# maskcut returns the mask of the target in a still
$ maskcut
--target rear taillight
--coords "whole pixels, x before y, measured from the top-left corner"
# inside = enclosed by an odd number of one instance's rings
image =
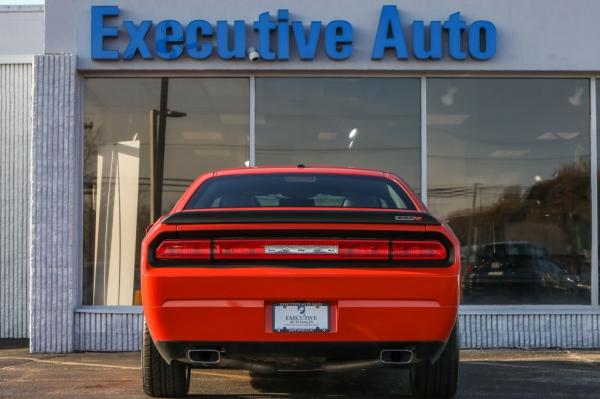
[[[473,274],[474,268],[473,264],[468,264],[466,268],[466,273],[464,274],[468,275]]]
[[[446,248],[438,241],[392,241],[392,260],[429,260],[436,261],[445,260],[447,256]]]
[[[353,239],[275,239],[213,239],[186,240],[170,239],[162,241],[155,251],[155,259],[160,260],[312,260],[366,260],[384,261],[388,260],[403,261],[444,261],[447,257],[447,250],[440,241],[416,241]]]
[[[340,260],[345,259],[368,260],[387,260],[389,256],[389,242],[385,240],[351,240],[279,239],[243,240],[227,239],[214,240],[213,251],[213,258],[225,260],[283,259],[292,260],[312,260],[323,259]]]
[[[211,256],[211,244],[210,240],[164,240],[156,249],[156,259],[161,260],[209,260]]]

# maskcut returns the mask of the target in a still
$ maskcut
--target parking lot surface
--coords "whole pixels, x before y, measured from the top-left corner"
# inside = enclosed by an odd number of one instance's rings
[[[600,398],[600,351],[569,351],[463,350],[461,356],[459,398]],[[0,344],[0,379],[0,398],[144,398],[140,382],[139,353],[79,353],[60,355],[33,355],[20,345]],[[205,369],[192,371],[191,398],[322,398],[408,397],[408,375],[403,370],[361,371],[320,375],[300,374],[254,378],[244,371],[216,369]]]

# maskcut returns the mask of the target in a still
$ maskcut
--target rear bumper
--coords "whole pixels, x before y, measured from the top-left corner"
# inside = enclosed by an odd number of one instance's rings
[[[459,298],[458,268],[454,266],[449,268],[377,269],[339,269],[241,268],[218,269],[196,268],[149,268],[142,273],[142,291],[145,317],[154,342],[177,341],[207,343],[240,342],[446,342],[456,321]],[[330,332],[308,333],[273,333],[272,304],[277,302],[322,302],[330,305]]]
[[[156,345],[163,358],[168,362],[175,360],[198,367],[230,367],[260,371],[268,371],[301,369],[306,370],[322,369],[331,371],[355,368],[378,367],[398,367],[407,366],[425,361],[432,361],[438,357],[444,347],[445,342],[284,342],[218,342],[158,341]],[[189,351],[198,349],[219,351],[218,362],[208,364],[195,361]],[[400,362],[392,363],[382,361],[382,350],[403,351],[410,354]]]
[[[433,341],[445,341],[449,335],[456,320],[457,308],[450,306],[442,306],[436,300],[346,300],[335,300],[327,298],[317,300],[330,304],[330,332],[297,333],[291,332],[273,332],[272,305],[269,300],[184,300],[168,301],[162,306],[144,308],[146,320],[155,341],[225,342],[266,342],[303,341],[350,342],[371,341],[375,342],[398,341],[410,342]],[[310,302],[312,298],[292,297],[283,301],[303,301]]]

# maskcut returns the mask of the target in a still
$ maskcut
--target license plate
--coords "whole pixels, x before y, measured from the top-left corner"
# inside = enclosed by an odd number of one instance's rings
[[[330,318],[329,305],[321,303],[278,303],[273,305],[273,332],[328,332],[330,329],[329,322]]]

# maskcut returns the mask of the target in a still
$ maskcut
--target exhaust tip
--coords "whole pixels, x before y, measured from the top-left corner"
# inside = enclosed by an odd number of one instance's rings
[[[385,349],[380,352],[380,359],[381,363],[386,364],[408,364],[412,362],[413,358],[413,351],[409,350],[395,349]]]
[[[188,358],[191,363],[196,364],[215,364],[220,363],[221,359],[221,355],[219,351],[214,349],[190,349],[187,353]]]

